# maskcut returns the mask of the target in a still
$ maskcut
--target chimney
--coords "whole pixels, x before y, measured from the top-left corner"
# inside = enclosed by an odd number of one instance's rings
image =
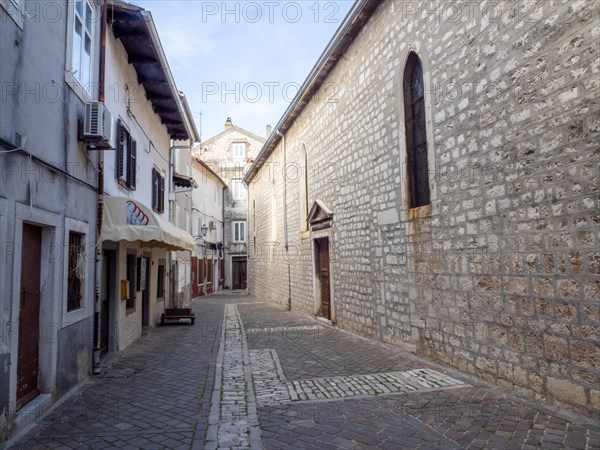
[[[231,117],[228,117],[225,123],[225,130],[226,130],[233,127],[233,123],[232,122]]]
[[[272,132],[272,128],[271,125],[266,125],[266,138],[270,138],[268,137],[270,136]]]

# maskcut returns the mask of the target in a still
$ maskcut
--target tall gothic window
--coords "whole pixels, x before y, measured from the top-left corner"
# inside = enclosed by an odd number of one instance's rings
[[[423,73],[421,61],[415,53],[411,52],[408,58],[404,74],[403,84],[404,100],[407,161],[409,203],[410,209],[430,204],[430,195],[427,150]]]
[[[300,227],[301,231],[308,231],[308,225],[307,221],[308,217],[308,169],[306,148],[303,143],[300,153],[300,168],[301,172],[299,182],[299,194],[300,216]]]

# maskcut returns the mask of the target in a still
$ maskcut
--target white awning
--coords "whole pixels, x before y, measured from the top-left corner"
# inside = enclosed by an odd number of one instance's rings
[[[188,233],[180,229],[173,224],[166,221],[141,203],[124,197],[108,197],[104,197],[104,207],[101,240],[106,241],[140,241],[150,247],[157,247],[172,250],[184,250],[195,251],[197,246],[195,239]]]

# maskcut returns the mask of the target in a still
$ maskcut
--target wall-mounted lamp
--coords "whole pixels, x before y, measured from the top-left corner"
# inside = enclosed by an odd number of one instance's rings
[[[205,224],[203,224],[201,228],[201,232],[203,237],[205,237],[208,231],[208,226]]]

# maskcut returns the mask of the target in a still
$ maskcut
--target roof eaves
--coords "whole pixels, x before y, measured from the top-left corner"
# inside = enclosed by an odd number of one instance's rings
[[[176,86],[154,23],[150,12],[140,7],[121,0],[110,0],[106,3],[111,9],[109,20],[116,38],[121,40],[130,59],[138,75],[139,81],[146,91],[148,99],[152,104],[155,112],[159,117],[173,140],[197,139],[197,133],[179,92]],[[145,44],[147,51],[140,51]]]
[[[181,119],[185,126],[188,139],[194,140],[197,138],[197,134],[191,124],[191,116],[188,116],[180,92],[177,88],[161,42],[154,22],[150,11],[142,10],[141,13],[145,20],[154,46],[157,52],[164,71],[173,97],[177,105]]]
[[[193,156],[192,159],[198,163],[210,173],[217,178],[217,179],[223,186],[227,186],[227,183],[222,179],[220,175],[219,175],[206,163],[201,159]]]
[[[299,116],[314,94],[334,67],[340,57],[350,46],[362,28],[369,20],[377,8],[381,4],[381,0],[358,0],[348,14],[307,77],[293,101],[287,109],[274,129],[273,133],[269,136],[243,180],[246,185],[250,183],[258,171],[274,150],[281,138],[278,131],[284,134],[288,131],[295,119]]]
[[[193,115],[190,108],[186,97],[184,93],[180,91],[179,93],[184,109],[189,127],[190,138],[195,142],[200,142],[200,134],[193,119]]]

